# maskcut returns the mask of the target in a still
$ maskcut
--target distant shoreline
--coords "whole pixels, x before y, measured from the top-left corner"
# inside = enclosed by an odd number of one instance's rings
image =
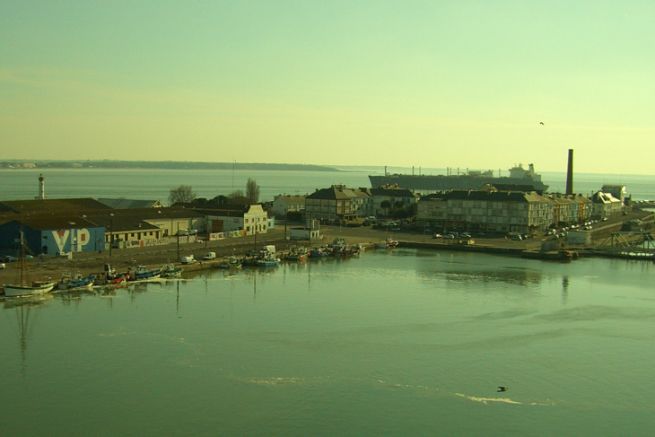
[[[306,164],[266,163],[212,162],[159,161],[131,161],[109,160],[63,161],[12,160],[0,162],[0,169],[30,170],[47,169],[156,169],[187,170],[192,169],[215,170],[266,170],[289,171],[308,171],[337,172],[342,171],[334,167],[320,165]]]

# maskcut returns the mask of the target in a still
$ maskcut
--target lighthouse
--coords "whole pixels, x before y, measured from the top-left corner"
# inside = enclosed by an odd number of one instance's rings
[[[39,181],[39,187],[38,196],[35,198],[38,200],[45,200],[45,180],[44,175],[40,174],[38,179]]]

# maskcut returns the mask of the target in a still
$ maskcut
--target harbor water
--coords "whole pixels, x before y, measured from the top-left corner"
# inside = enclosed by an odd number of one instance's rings
[[[220,435],[651,435],[655,414],[655,375],[653,263],[589,258],[563,264],[471,253],[404,250],[364,252],[359,258],[283,265],[273,270],[245,270],[234,275],[212,270],[185,281],[123,289],[111,294],[62,295],[29,304],[6,300],[0,316],[3,383],[0,392],[3,414],[1,435]],[[498,385],[509,389],[498,393]]]
[[[261,188],[261,201],[272,200],[275,195],[282,194],[304,195],[334,184],[342,184],[352,187],[370,187],[368,175],[383,174],[383,167],[345,167],[340,171],[223,170],[209,170],[115,169],[0,169],[0,200],[33,199],[38,193],[37,179],[42,172],[46,179],[46,195],[50,198],[90,197],[102,198],[152,199],[167,202],[170,189],[182,185],[190,185],[198,196],[210,198],[220,194],[227,195],[236,190],[244,190],[248,178],[253,178]],[[655,176],[606,174],[576,174],[574,182],[575,191],[586,195],[599,190],[605,184],[624,184],[635,200],[655,199]],[[542,175],[542,179],[549,187],[549,192],[564,192],[566,174],[549,172]],[[425,169],[423,174],[443,174],[445,169]],[[411,173],[411,168],[389,168],[390,172]]]

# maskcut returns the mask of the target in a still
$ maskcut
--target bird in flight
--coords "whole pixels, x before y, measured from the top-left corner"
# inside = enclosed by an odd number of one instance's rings
[[[544,125],[546,124],[542,121],[540,121],[539,124],[543,126]]]

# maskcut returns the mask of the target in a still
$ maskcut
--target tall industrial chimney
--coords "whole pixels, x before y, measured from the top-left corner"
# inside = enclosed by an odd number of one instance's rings
[[[568,164],[567,169],[566,190],[566,195],[572,195],[573,193],[573,149],[569,149],[568,152]]]
[[[45,200],[45,180],[42,174],[40,174],[38,179],[39,181],[39,193],[37,199],[41,200]]]

